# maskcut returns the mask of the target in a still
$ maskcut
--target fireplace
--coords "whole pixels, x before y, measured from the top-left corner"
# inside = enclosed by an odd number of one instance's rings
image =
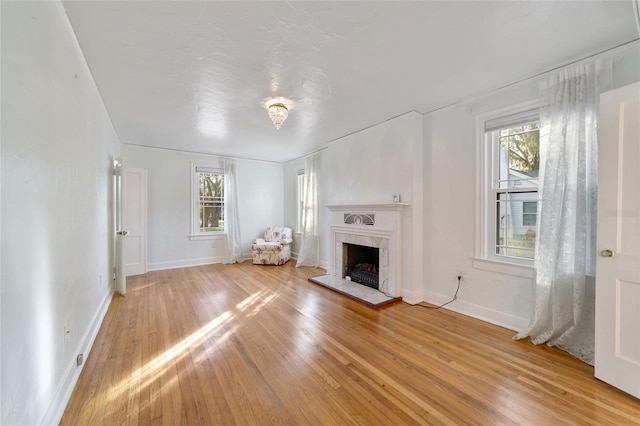
[[[378,290],[384,295],[395,298],[402,296],[401,251],[401,219],[402,209],[407,205],[400,203],[388,204],[346,205],[327,205],[331,213],[329,218],[330,254],[328,268],[328,274],[338,280],[344,280],[348,275],[353,282],[362,281],[370,281],[364,285]],[[356,250],[364,250],[362,256],[369,256],[364,259],[357,257],[353,261],[352,256],[361,256],[351,254],[352,246],[357,246]],[[372,265],[364,267],[364,273],[360,274],[353,272],[357,263]],[[377,288],[373,285],[369,285],[371,281],[375,282],[377,277]],[[378,274],[375,278],[368,274]],[[362,276],[354,279],[354,275]]]
[[[342,273],[342,277],[349,279],[354,282],[379,290],[379,248],[347,243],[343,243]]]

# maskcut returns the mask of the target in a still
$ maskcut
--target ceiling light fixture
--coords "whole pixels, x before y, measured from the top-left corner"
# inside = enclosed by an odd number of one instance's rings
[[[292,100],[283,97],[277,96],[279,97],[273,97],[263,100],[261,104],[267,111],[270,118],[274,124],[275,128],[279,130],[284,122],[287,118],[290,111],[294,108],[295,104]]]
[[[282,125],[288,116],[288,109],[284,104],[280,103],[274,103],[268,106],[268,114],[272,121],[276,129],[279,130]]]

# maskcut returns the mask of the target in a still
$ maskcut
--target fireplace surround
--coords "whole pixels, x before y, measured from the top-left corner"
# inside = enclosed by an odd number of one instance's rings
[[[331,205],[327,206],[331,213],[329,219],[330,251],[328,274],[336,278],[344,278],[345,272],[343,267],[344,259],[345,244],[352,244],[378,249],[378,290],[391,297],[400,297],[402,293],[401,268],[399,263],[401,258],[401,217],[402,209],[408,205],[400,202],[391,204],[341,205]],[[355,218],[365,217],[366,221],[351,219]]]

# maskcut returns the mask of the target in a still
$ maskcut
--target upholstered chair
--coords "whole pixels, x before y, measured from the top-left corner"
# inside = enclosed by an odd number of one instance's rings
[[[292,229],[285,227],[267,227],[262,238],[253,239],[252,252],[252,260],[253,264],[268,265],[284,265],[291,257]]]

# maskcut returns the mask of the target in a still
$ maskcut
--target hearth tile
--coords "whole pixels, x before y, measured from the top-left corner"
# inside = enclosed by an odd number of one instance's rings
[[[373,308],[378,308],[393,303],[403,300],[399,298],[390,297],[379,291],[374,289],[336,276],[328,275],[321,276],[309,278],[309,281],[323,286],[333,290]]]

